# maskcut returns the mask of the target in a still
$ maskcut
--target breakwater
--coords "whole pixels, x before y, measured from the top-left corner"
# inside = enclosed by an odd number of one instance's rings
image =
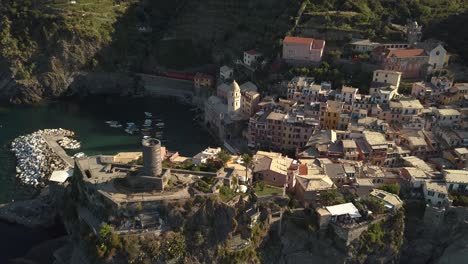
[[[74,132],[59,128],[61,129],[48,129],[40,130],[30,134],[21,136],[13,140],[11,144],[11,150],[14,152],[17,159],[16,174],[20,181],[25,184],[35,186],[44,186],[46,181],[53,171],[67,169],[72,166],[72,162],[60,156],[60,153],[56,151],[50,142],[54,142],[58,145],[57,141],[60,142],[61,147],[74,149],[79,147],[79,143],[76,141],[69,138],[74,136]]]

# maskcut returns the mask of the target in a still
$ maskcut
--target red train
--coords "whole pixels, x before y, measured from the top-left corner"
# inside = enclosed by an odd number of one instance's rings
[[[179,79],[188,80],[193,81],[195,76],[195,75],[182,74],[178,73],[173,73],[162,71],[164,72],[159,72],[160,75],[170,78]]]

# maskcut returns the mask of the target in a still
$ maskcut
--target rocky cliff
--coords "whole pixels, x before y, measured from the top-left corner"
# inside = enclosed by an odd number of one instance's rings
[[[237,57],[242,50],[259,46],[274,47],[278,45],[278,41],[290,27],[291,15],[296,13],[299,4],[295,1],[264,0],[233,0],[225,1],[203,0],[194,1],[178,0],[171,1],[161,0],[91,0],[73,1],[27,0],[5,0],[0,2],[0,100],[16,103],[34,103],[46,98],[55,98],[67,95],[100,92],[126,93],[133,89],[134,80],[133,76],[127,76],[126,72],[153,72],[160,68],[171,68],[179,70],[212,62],[213,55],[232,49]],[[105,81],[100,77],[95,79],[95,72],[110,75]],[[108,89],[100,89],[105,86],[110,87],[114,84],[123,83]],[[276,9],[267,9],[269,4],[279,7]],[[224,59],[221,55],[218,61]]]

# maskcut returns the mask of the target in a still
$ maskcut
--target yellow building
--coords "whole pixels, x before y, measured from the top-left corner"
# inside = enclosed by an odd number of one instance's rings
[[[245,91],[247,92],[242,92],[241,100],[241,104],[242,114],[246,117],[250,117],[256,112],[260,99],[260,95],[258,92],[254,91]]]
[[[340,117],[343,111],[344,102],[332,101],[328,101],[324,103],[322,103],[320,110],[320,123],[321,129],[337,129],[339,125],[340,121]]]

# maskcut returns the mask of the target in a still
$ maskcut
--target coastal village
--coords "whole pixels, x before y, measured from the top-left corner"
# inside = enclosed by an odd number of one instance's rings
[[[275,87],[260,87],[251,76],[258,70],[280,65],[297,68],[318,67],[326,53],[326,40],[297,36],[284,36],[281,55],[271,65],[259,49],[246,50],[239,59],[227,65],[220,65],[217,74],[198,72],[193,79],[194,102],[202,112],[202,123],[218,141],[190,158],[166,148],[156,136],[147,135],[141,139],[141,151],[115,153],[115,155],[77,156],[73,160],[64,152],[57,153],[59,138],[74,136],[70,131],[46,131],[13,143],[20,165],[17,170],[20,180],[29,185],[48,184],[50,193],[67,193],[75,206],[63,213],[68,220],[80,222],[78,233],[90,233],[88,242],[94,240],[101,258],[111,258],[117,255],[110,249],[115,237],[143,237],[162,238],[178,246],[176,231],[183,227],[195,230],[189,237],[198,249],[214,241],[225,244],[226,255],[233,258],[236,253],[258,248],[259,229],[271,236],[286,236],[290,229],[285,219],[298,219],[307,226],[300,232],[329,238],[334,248],[347,259],[359,258],[351,248],[362,246],[362,238],[380,224],[400,220],[406,203],[417,201],[424,204],[422,216],[425,225],[438,230],[444,223],[444,218],[459,208],[468,206],[468,83],[459,83],[444,72],[450,57],[442,43],[435,40],[422,41],[422,31],[417,22],[410,22],[406,26],[407,42],[379,43],[364,39],[354,39],[343,48],[355,54],[367,54],[374,68],[367,90],[347,85],[336,87],[332,79],[319,81],[305,74],[297,74],[290,79],[278,80]],[[32,152],[21,143],[36,140],[37,145],[55,142],[33,160],[21,154]],[[56,263],[71,263],[85,255],[64,250],[56,254]],[[41,170],[33,163],[45,166],[44,152],[55,153],[56,169]],[[180,251],[154,257],[155,261],[181,260]],[[141,253],[127,253],[130,259],[143,259],[150,251],[141,248]],[[402,242],[395,239],[403,234],[394,232],[388,243],[398,248]],[[79,148],[79,142],[68,139],[63,148]],[[205,215],[193,216],[193,208],[205,209]],[[199,219],[184,226],[184,219]]]

